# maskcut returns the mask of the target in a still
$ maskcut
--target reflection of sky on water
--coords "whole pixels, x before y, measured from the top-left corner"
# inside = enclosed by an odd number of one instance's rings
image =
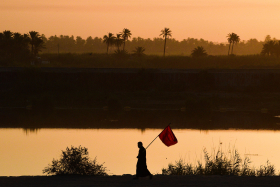
[[[160,133],[160,129],[146,129],[142,131],[138,129],[44,129],[28,131],[20,129],[0,129],[1,144],[0,145],[0,164],[1,168],[0,172],[0,176],[27,175],[42,175],[43,168],[50,164],[53,158],[59,158],[62,150],[65,150],[67,146],[82,146],[87,147],[91,158],[97,157],[97,161],[104,164],[108,169],[110,174],[135,174],[136,158],[138,153],[137,142],[142,141],[145,147]],[[253,161],[251,165],[257,167],[262,164],[266,164],[267,159],[276,166],[276,172],[280,167],[280,162],[279,160],[280,152],[276,145],[278,140],[280,140],[280,131],[248,130],[205,130],[172,129],[178,140],[178,144],[167,148],[158,138],[153,142],[147,150],[147,161],[149,170],[153,173],[161,173],[162,167],[167,167],[168,163],[173,162],[181,158],[186,162],[196,164],[198,160],[203,161],[204,159],[203,150],[205,147],[209,154],[214,154],[219,147],[224,151],[230,154],[234,149],[238,150],[243,159],[246,155]]]

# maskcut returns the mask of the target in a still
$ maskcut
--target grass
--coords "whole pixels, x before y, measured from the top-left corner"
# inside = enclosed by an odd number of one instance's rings
[[[212,155],[209,154],[206,149],[203,150],[204,154],[204,160],[205,164],[203,165],[200,161],[195,167],[191,164],[186,163],[182,158],[175,162],[175,164],[170,163],[167,168],[162,168],[162,174],[165,175],[220,175],[241,176],[259,176],[257,177],[266,176],[274,176],[276,175],[275,171],[275,167],[268,160],[266,165],[262,165],[258,168],[250,167],[251,160],[246,156],[243,160],[237,150],[235,148],[229,155],[225,152],[219,147],[218,151]]]

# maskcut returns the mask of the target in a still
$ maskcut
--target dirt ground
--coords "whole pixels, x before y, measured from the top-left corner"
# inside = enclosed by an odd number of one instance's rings
[[[193,186],[198,187],[202,186],[207,187],[244,187],[269,186],[271,187],[276,186],[280,186],[280,176],[272,177],[247,177],[225,176],[162,176],[160,175],[154,176],[152,180],[148,178],[141,178],[137,180],[133,180],[133,176],[108,176],[104,177],[84,176],[31,176],[9,177],[0,177],[0,187],[50,187],[48,186],[57,187],[96,187],[100,186],[105,187],[147,187],[151,186],[155,187],[174,186]]]

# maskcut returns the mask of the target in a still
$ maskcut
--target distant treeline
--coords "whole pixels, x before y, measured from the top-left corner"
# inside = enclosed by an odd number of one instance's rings
[[[104,43],[102,38],[89,36],[85,39],[79,36],[76,37],[72,36],[63,35],[57,36],[52,36],[48,38],[42,35],[45,45],[45,49],[42,50],[42,52],[47,53],[106,53],[107,49],[106,43]],[[229,44],[225,43],[216,43],[202,39],[189,38],[181,41],[171,38],[167,38],[166,55],[190,55],[193,49],[199,46],[203,47],[209,55],[227,55],[228,53]],[[146,39],[139,37],[134,37],[126,42],[126,49],[130,54],[137,47],[145,47],[145,54],[152,54],[161,55],[163,54],[164,40],[163,38],[156,37],[152,39]],[[244,40],[237,43],[234,49],[234,53],[237,55],[243,55],[260,54],[263,47],[264,41],[259,41],[256,39],[251,39],[246,41]],[[109,53],[113,53],[118,48],[112,45],[109,50]]]
[[[35,31],[31,31],[27,34],[21,34],[17,32],[14,33],[6,30],[1,33],[0,34],[0,64],[10,63],[16,61],[25,61],[34,60],[35,56],[39,55],[38,54],[44,46],[43,47],[44,42],[42,38],[39,33]]]
[[[0,35],[0,60],[8,62],[22,60],[26,59],[28,61],[37,56],[39,52],[48,53],[84,53],[103,54],[108,53],[112,54],[119,50],[119,46],[115,44],[113,45],[109,45],[104,38],[106,35],[102,38],[96,37],[94,38],[90,36],[85,39],[79,36],[76,37],[64,35],[56,36],[50,36],[48,39],[44,34],[40,35],[37,31],[31,31],[26,34],[21,34],[17,32],[3,31]],[[171,37],[167,38],[166,47],[165,44],[165,38],[156,37],[152,39],[146,39],[139,37],[128,38],[125,40],[121,38],[124,47],[124,40],[125,42],[125,52],[131,54],[139,49],[147,55],[162,55],[165,47],[166,51],[166,55],[190,56],[194,49],[200,47],[207,54],[212,56],[217,55],[229,55],[229,48],[234,46],[234,55],[248,55],[261,54],[269,56],[280,56],[280,44],[278,40],[272,38],[268,35],[263,42],[256,39],[245,40],[241,41],[238,35],[238,42],[232,43],[228,35],[228,43],[216,43],[202,39],[189,38],[179,41]]]

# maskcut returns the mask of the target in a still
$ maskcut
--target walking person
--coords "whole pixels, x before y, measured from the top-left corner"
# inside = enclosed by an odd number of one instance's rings
[[[146,150],[143,146],[142,142],[138,142],[138,144],[139,152],[137,157],[138,159],[136,169],[136,177],[133,179],[138,179],[140,177],[144,177],[149,176],[150,179],[152,179],[153,175],[151,174],[147,168],[146,159]]]

